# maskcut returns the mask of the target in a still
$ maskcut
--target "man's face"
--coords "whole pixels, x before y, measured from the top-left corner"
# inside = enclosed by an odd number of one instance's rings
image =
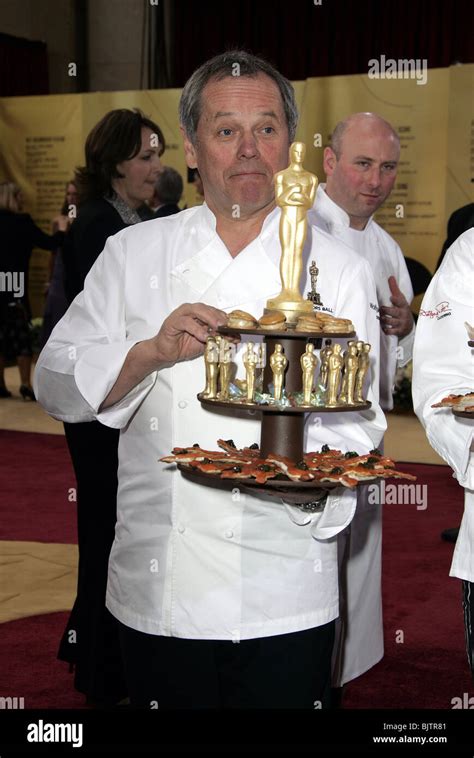
[[[280,92],[275,82],[265,74],[255,77],[227,77],[219,81],[211,80],[205,87],[201,95],[202,109],[194,146],[184,133],[184,144],[187,163],[190,168],[198,168],[203,184],[206,203],[215,214],[232,218],[249,216],[274,203],[273,175],[288,165],[289,135]],[[234,213],[238,205],[239,217]]]
[[[327,178],[326,190],[331,199],[348,213],[351,219],[351,225],[355,228],[364,228],[369,217],[382,205],[389,195],[394,185],[399,157],[399,143],[383,123],[366,120],[349,125],[343,134],[341,154],[338,161],[332,148],[326,148],[324,154],[324,167]]]

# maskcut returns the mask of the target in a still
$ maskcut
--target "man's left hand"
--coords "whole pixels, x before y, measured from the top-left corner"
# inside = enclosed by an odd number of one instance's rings
[[[394,307],[380,306],[380,318],[382,329],[386,334],[395,335],[401,338],[409,334],[412,329],[414,321],[409,304],[400,289],[394,276],[390,276],[388,280],[391,293],[391,301]]]

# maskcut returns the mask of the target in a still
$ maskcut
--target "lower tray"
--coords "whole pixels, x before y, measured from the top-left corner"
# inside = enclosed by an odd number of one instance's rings
[[[452,411],[453,415],[463,418],[474,419],[474,412],[468,411],[463,411],[457,410],[453,408]]]
[[[320,482],[297,482],[290,480],[282,480],[270,479],[264,484],[259,484],[253,479],[222,479],[220,476],[193,470],[179,463],[177,466],[183,477],[195,483],[223,490],[236,489],[243,489],[274,497],[282,497],[286,494],[292,498],[301,497],[300,503],[313,501],[319,495],[339,487],[344,487],[342,483]],[[359,484],[365,484],[376,481],[378,477],[364,481]]]

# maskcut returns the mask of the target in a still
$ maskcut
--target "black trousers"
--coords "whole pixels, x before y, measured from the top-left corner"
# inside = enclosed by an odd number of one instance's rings
[[[330,707],[331,654],[334,641],[334,621],[319,627],[284,635],[246,640],[236,643],[230,641],[186,639],[145,634],[119,623],[119,631],[128,688],[132,708],[147,709],[261,708],[278,709],[304,708],[309,709]]]
[[[58,659],[74,664],[74,687],[92,700],[106,704],[116,702],[127,696],[118,631],[118,622],[106,608],[105,603],[109,556],[115,534],[119,430],[109,428],[95,421],[86,423],[64,424],[66,437],[77,481],[77,506],[79,558],[77,596],[58,649]]]

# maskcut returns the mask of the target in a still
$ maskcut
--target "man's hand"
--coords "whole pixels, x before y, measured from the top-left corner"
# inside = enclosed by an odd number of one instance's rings
[[[409,334],[412,329],[414,321],[409,305],[405,297],[399,288],[396,280],[394,276],[390,276],[388,280],[391,293],[391,301],[394,307],[380,306],[380,319],[382,328],[384,333],[397,336],[401,338]]]
[[[198,356],[204,352],[207,337],[215,333],[217,327],[227,323],[227,314],[210,306],[198,304],[184,304],[171,313],[163,323],[159,332],[155,337],[135,344],[128,353],[120,373],[113,387],[99,408],[99,412],[115,404],[152,372]]]
[[[193,304],[183,304],[171,313],[163,323],[159,332],[151,341],[156,352],[158,362],[171,365],[181,361],[192,359],[203,354],[207,338],[216,332],[218,326],[224,326],[227,322],[227,315],[224,311],[199,303]]]

